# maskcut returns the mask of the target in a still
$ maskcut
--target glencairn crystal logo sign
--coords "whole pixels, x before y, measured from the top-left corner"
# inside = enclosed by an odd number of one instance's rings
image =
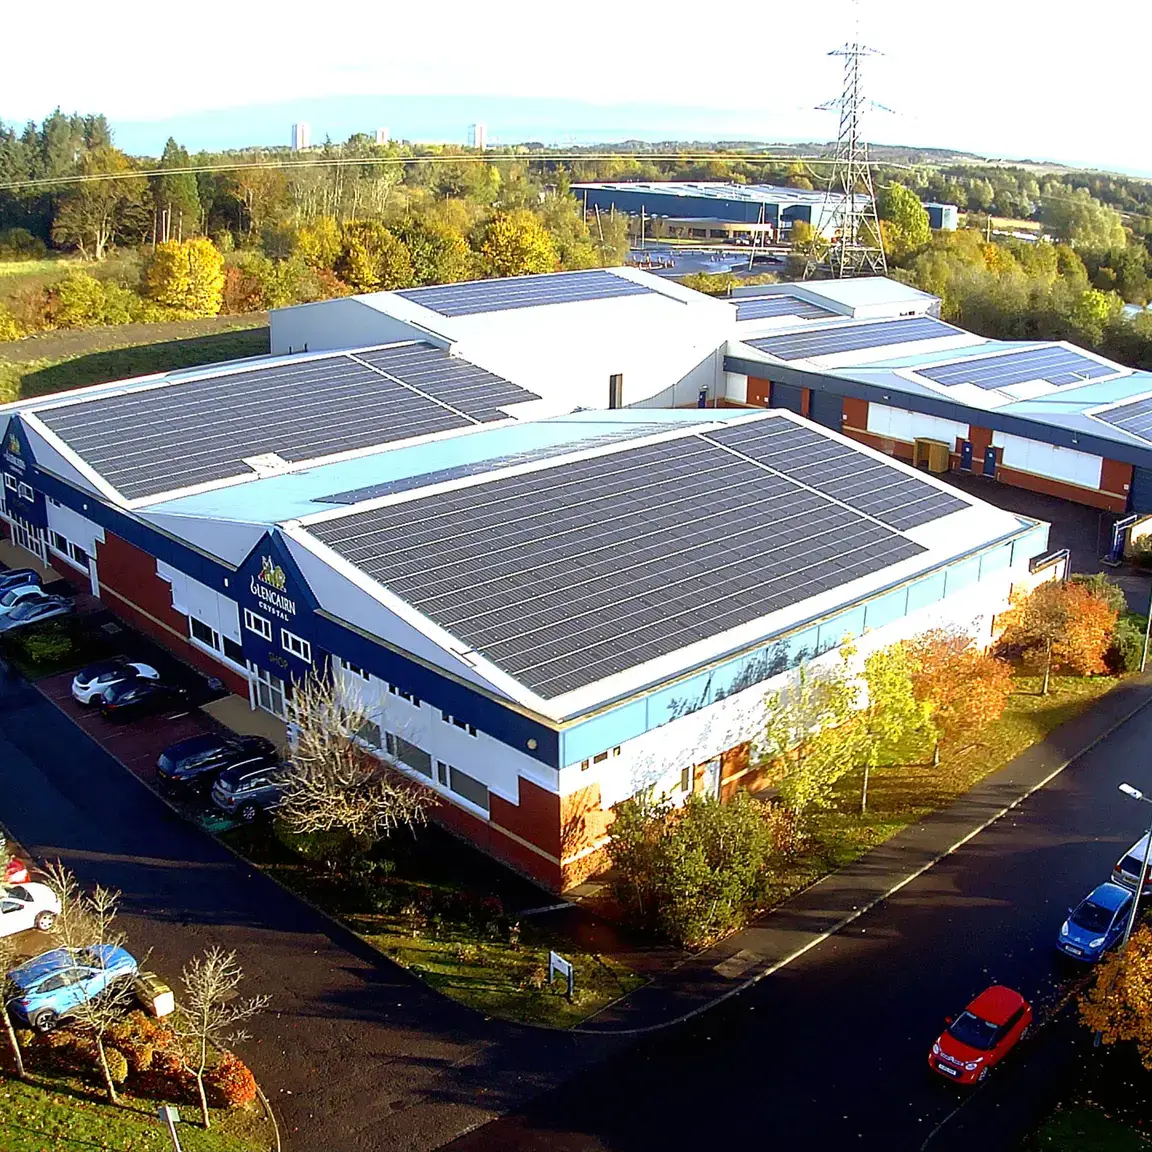
[[[285,594],[286,578],[284,571],[271,557],[262,556],[260,576],[253,576],[250,581],[250,591],[270,611],[283,620],[291,620],[296,614],[296,606],[294,600]]]
[[[15,471],[22,474],[25,470],[27,464],[22,457],[20,441],[14,431],[9,431],[6,438],[4,449],[4,459],[6,464]]]

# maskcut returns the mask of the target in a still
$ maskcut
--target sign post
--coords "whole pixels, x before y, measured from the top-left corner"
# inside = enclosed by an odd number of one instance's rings
[[[157,1109],[157,1116],[165,1124],[172,1143],[174,1152],[182,1152],[175,1125],[180,1120],[179,1111],[175,1106],[163,1105]]]
[[[574,988],[574,969],[572,963],[553,951],[549,951],[548,977],[550,986],[554,981],[555,977],[559,975],[566,980],[567,987],[566,992],[567,999],[571,1002],[573,998]]]

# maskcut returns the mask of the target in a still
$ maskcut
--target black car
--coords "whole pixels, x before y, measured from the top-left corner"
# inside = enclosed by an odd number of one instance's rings
[[[39,573],[31,569],[8,569],[0,572],[0,593],[19,586],[29,585],[42,586],[42,578]]]
[[[219,809],[246,822],[252,822],[259,816],[277,808],[283,800],[283,780],[287,770],[282,765],[253,769],[235,769],[222,772],[218,777],[212,789],[212,800]]]
[[[271,741],[259,736],[231,736],[204,734],[174,744],[163,751],[157,760],[157,783],[167,793],[204,792],[209,790],[223,771],[233,769],[241,772],[277,765],[279,758],[277,748]]]
[[[184,689],[160,680],[142,679],[138,678],[119,682],[105,689],[99,700],[99,707],[102,715],[109,719],[127,720],[137,716],[153,714],[186,705],[187,695]]]

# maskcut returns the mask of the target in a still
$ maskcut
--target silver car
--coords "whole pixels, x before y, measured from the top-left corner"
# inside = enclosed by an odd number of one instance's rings
[[[64,597],[45,595],[38,599],[28,599],[16,605],[5,615],[0,618],[0,633],[2,633],[70,614],[74,607],[72,601]]]

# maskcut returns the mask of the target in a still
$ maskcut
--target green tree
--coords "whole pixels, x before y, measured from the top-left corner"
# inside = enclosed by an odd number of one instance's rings
[[[445,284],[469,279],[472,272],[472,254],[463,235],[446,224],[427,218],[411,217],[395,228],[395,233],[408,249],[411,261],[413,282],[418,285]]]
[[[1121,312],[1122,302],[1116,293],[1106,293],[1094,288],[1088,288],[1078,294],[1073,303],[1069,316],[1069,321],[1076,334],[1082,342],[1095,346],[1102,343],[1107,325]]]
[[[918,196],[913,192],[899,183],[891,183],[882,189],[878,197],[877,207],[879,217],[887,225],[884,229],[886,244],[893,259],[898,261],[927,246],[931,239],[928,213],[923,207]]]
[[[133,166],[124,154],[111,147],[102,147],[85,153],[80,162],[80,175],[96,178],[68,185],[61,195],[52,231],[57,242],[77,248],[85,259],[103,260],[108,249],[126,228],[139,225],[144,210],[143,203],[148,187],[143,179],[129,176]]]
[[[180,243],[172,241],[158,245],[144,272],[143,283],[146,296],[160,305],[193,315],[207,316],[219,313],[222,304],[224,283],[223,256],[208,238],[199,237]]]
[[[63,328],[85,328],[100,325],[125,324],[139,318],[141,301],[132,291],[112,281],[101,281],[85,272],[73,271],[63,278],[52,290],[55,298],[53,314],[56,323]]]
[[[398,237],[377,220],[355,220],[345,224],[342,232],[340,253],[334,269],[340,278],[357,292],[371,292],[403,288],[413,285],[413,267],[408,249]]]
[[[201,216],[201,211],[196,174],[188,172],[174,172],[150,178],[154,212],[153,234],[158,241],[165,242],[173,239],[182,240],[185,234],[194,234],[198,229]],[[190,164],[188,153],[169,136],[158,166],[163,169],[187,168]]]
[[[555,242],[532,211],[522,209],[511,212],[497,212],[483,230],[479,246],[480,262],[483,273],[488,276],[501,277],[556,271],[560,262]]]
[[[296,254],[311,268],[329,270],[333,269],[341,252],[341,237],[339,225],[333,216],[320,216],[298,230],[296,238]]]
[[[1072,188],[1065,184],[1045,185],[1042,195],[1041,221],[1055,235],[1078,249],[1105,250],[1124,247],[1126,241],[1121,217],[1118,212],[1095,199],[1085,188]]]

